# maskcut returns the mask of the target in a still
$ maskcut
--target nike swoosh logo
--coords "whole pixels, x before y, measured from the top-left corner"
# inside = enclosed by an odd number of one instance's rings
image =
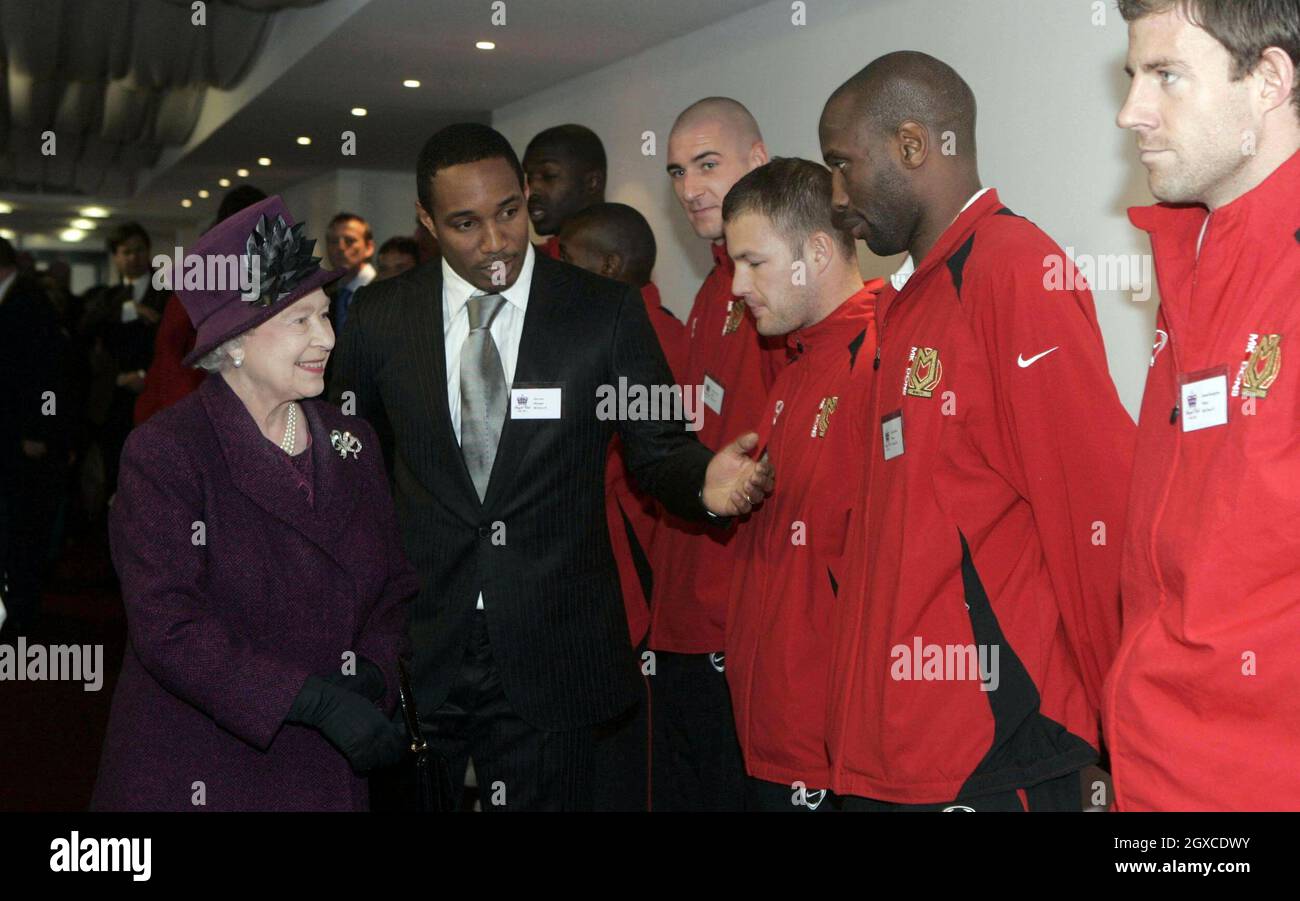
[[[1018,355],[1018,364],[1020,368],[1027,368],[1039,360],[1057,350],[1059,345],[1041,353],[1027,360],[1022,355]]]

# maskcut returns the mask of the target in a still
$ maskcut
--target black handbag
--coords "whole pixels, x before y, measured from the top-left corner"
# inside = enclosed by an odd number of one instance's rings
[[[399,703],[402,717],[411,740],[410,757],[396,768],[398,772],[394,774],[396,795],[394,807],[401,810],[423,812],[455,812],[459,806],[459,793],[455,792],[446,758],[428,745],[419,721],[418,710],[404,661],[398,659]]]

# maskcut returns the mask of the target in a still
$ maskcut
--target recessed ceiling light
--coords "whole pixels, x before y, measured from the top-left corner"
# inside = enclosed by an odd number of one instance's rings
[[[496,48],[496,44],[491,41],[478,41],[475,45],[477,49],[484,50],[492,50]]]
[[[271,166],[271,159],[268,157],[259,157],[257,161],[260,166]]]
[[[12,205],[6,202],[0,202],[0,214],[7,214],[12,213],[13,209]]]
[[[0,229],[0,238],[11,241],[15,240],[16,236],[15,232],[9,229]]]
[[[359,117],[363,117],[367,115],[367,109],[363,107],[355,107],[351,109],[351,115]]]
[[[403,86],[409,88],[416,88],[420,87],[420,81],[413,79],[408,79],[403,81]]]
[[[83,218],[79,218],[71,220],[70,225],[74,228],[85,230],[95,229],[96,223],[89,219]]]
[[[202,189],[197,192],[198,196],[202,199],[206,199],[210,196],[210,192],[206,189]]]
[[[109,216],[109,211],[103,208],[95,206],[92,206],[79,209],[80,215],[90,218],[105,218]]]
[[[309,136],[299,136],[296,140],[297,144],[304,146],[308,146],[313,142]]]
[[[221,178],[218,182],[219,186],[225,188],[231,186],[231,181],[227,178]]]
[[[59,239],[66,242],[76,242],[82,240],[85,236],[85,232],[79,229],[74,228],[70,228],[59,232]]]
[[[180,205],[185,208],[189,208],[192,206],[192,202],[189,198],[185,198],[180,201]]]
[[[238,177],[245,178],[249,176],[250,172],[247,168],[239,168],[236,173]]]

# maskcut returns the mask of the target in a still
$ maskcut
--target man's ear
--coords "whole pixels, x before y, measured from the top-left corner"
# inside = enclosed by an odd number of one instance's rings
[[[760,139],[752,145],[749,156],[749,160],[751,165],[751,170],[766,164],[769,160],[769,154],[764,142]]]
[[[1271,112],[1278,107],[1291,104],[1295,89],[1296,67],[1289,54],[1279,47],[1269,47],[1261,53],[1261,58],[1256,67],[1256,73],[1262,80],[1262,96],[1265,112]]]
[[[835,255],[834,245],[835,239],[825,231],[816,231],[809,236],[808,243],[808,254],[815,271],[819,274],[829,267]]]
[[[429,212],[425,210],[420,201],[416,199],[415,204],[418,219],[423,227],[437,240],[437,235],[432,218]]]
[[[603,171],[596,169],[587,173],[585,180],[585,185],[588,195],[598,200],[603,200],[606,187],[606,175]]]
[[[616,253],[606,253],[603,259],[600,274],[606,277],[617,280],[622,273],[623,267],[623,260],[620,254]]]
[[[897,129],[894,139],[898,152],[901,164],[907,169],[918,169],[926,160],[930,147],[928,130],[922,125],[912,120],[905,120]]]

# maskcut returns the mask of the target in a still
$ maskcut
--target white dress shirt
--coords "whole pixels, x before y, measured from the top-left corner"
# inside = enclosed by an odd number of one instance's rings
[[[915,271],[915,264],[910,253],[898,271],[889,277],[895,290],[901,292]],[[959,212],[958,217],[968,209],[981,197],[992,188],[986,187],[975,193],[966,203]],[[953,221],[956,222],[956,216]]]
[[[368,262],[359,267],[357,274],[343,287],[354,292],[360,288],[368,285],[373,281],[377,274],[376,268]]]
[[[129,299],[123,301],[120,310],[122,323],[128,323],[140,318],[133,302],[141,300],[147,292],[152,278],[152,271],[131,280],[124,280],[124,284],[129,287],[130,291]]]
[[[443,279],[442,302],[442,318],[445,341],[448,407],[457,443],[461,440],[460,383],[460,363],[462,347],[470,331],[467,304],[470,297],[493,293],[478,289],[453,271],[444,257],[441,264]],[[506,301],[492,322],[490,331],[502,362],[506,385],[512,385],[529,296],[535,259],[531,243],[525,251],[525,259],[515,283],[499,292]],[[476,608],[483,609],[483,598],[480,592]]]

